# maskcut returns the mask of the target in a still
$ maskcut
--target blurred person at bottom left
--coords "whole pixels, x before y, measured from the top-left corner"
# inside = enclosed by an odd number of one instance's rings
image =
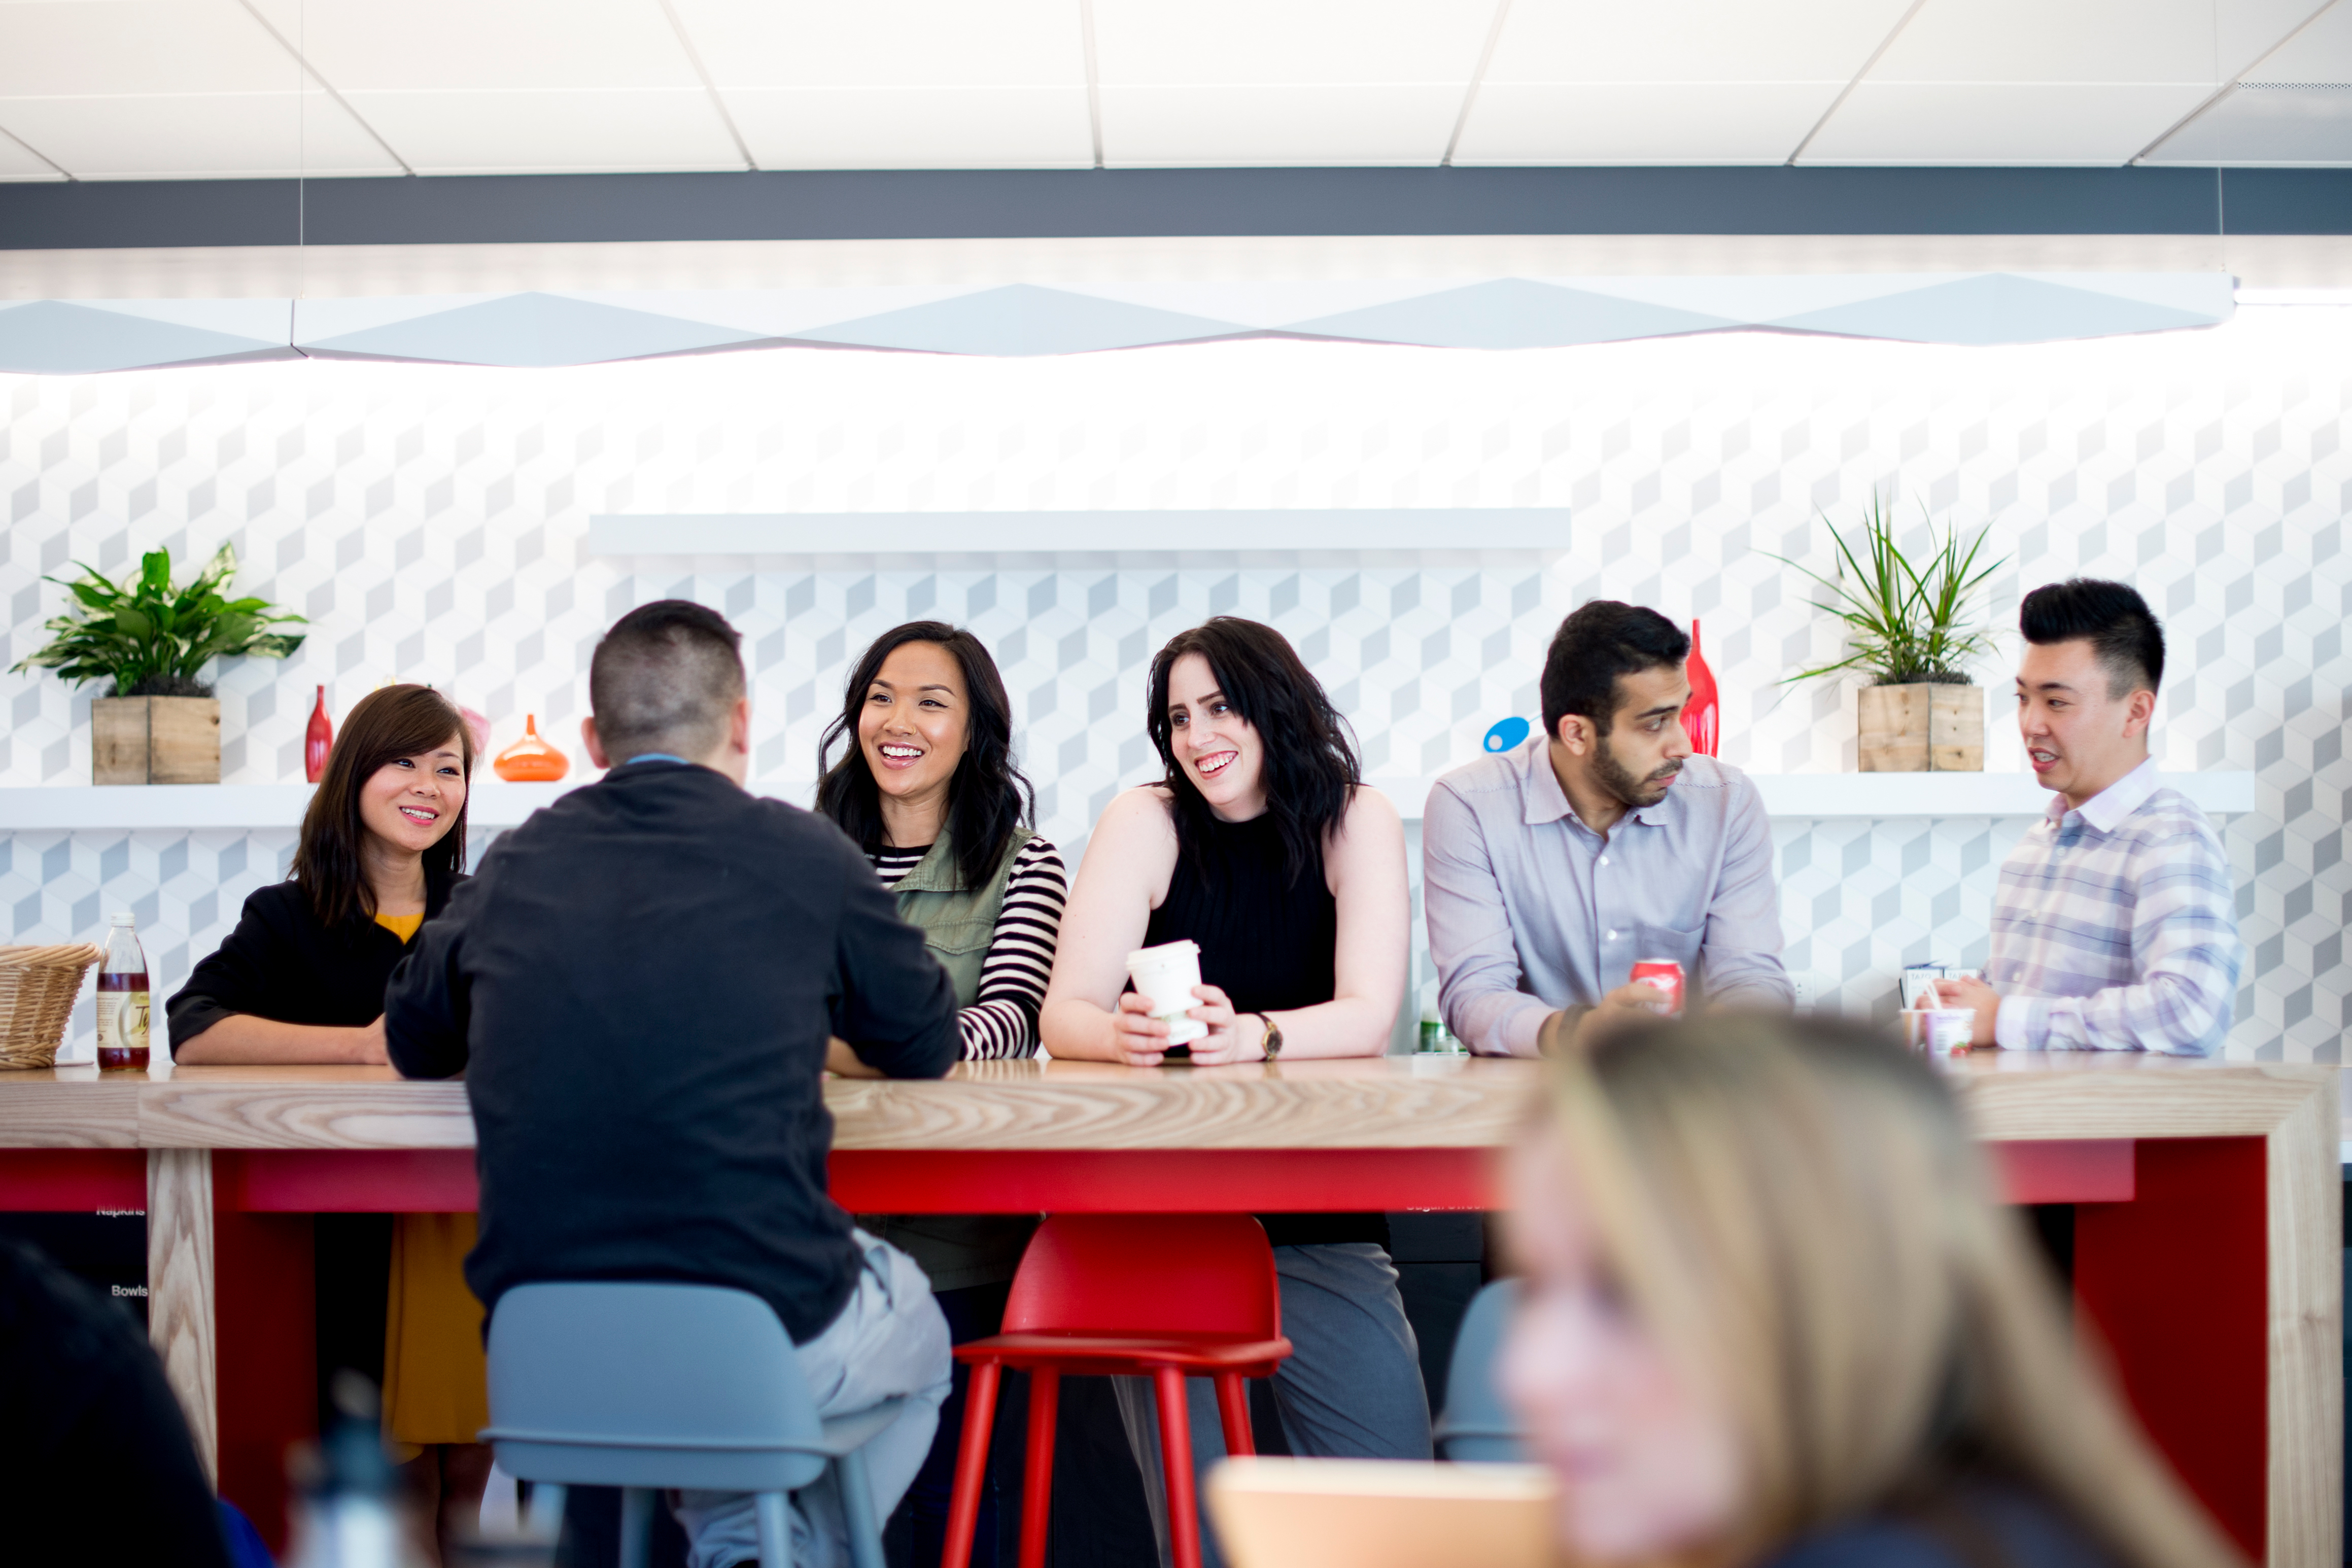
[[[472,741],[457,708],[430,687],[404,684],[373,692],[351,710],[304,818],[289,878],[248,896],[236,927],[167,1004],[171,1047],[175,1064],[386,1064],[383,1001],[393,971],[461,882]],[[492,1460],[475,1435],[488,1423],[480,1306],[464,1281],[461,1265],[477,1235],[472,1214],[401,1214],[393,1223],[382,1364],[385,1424],[419,1514],[422,1542],[430,1561],[477,1518]]]
[[[1727,1016],[1678,1023],[1624,1023],[1556,1064],[1549,1112],[1513,1158],[1511,1239],[1526,1281],[1497,1374],[1538,1457],[1559,1479],[1558,1547],[1588,1566],[1675,1561],[1738,1568],[2229,1568],[2237,1555],[2162,1468],[2116,1396],[2081,1360],[2063,1305],[2014,1211],[2002,1207],[1950,1091],[1926,1062],[1877,1035],[1824,1020]]]
[[[190,1568],[230,1568],[234,1562],[215,1499],[176,1400],[136,1321],[29,1246],[0,1238],[0,1497],[8,1506],[7,1561],[30,1564],[87,1561]]]

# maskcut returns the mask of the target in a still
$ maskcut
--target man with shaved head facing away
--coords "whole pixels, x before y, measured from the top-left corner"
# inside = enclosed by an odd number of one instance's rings
[[[2030,1050],[2139,1050],[2193,1056],[2219,1055],[2227,1038],[2242,958],[2230,865],[2218,835],[2197,804],[2162,782],[2147,744],[2166,656],[2162,631],[2140,595],[2124,583],[2078,579],[2033,590],[2020,606],[2024,647],[2016,682],[2020,727],[2031,768],[2054,798],[2004,862],[1996,894],[1985,979],[1940,982],[1944,1005],[1975,1009],[1973,1044]]]
[[[767,1300],[795,1343],[821,1415],[849,1414],[905,1396],[899,1419],[866,1448],[877,1516],[887,1516],[921,1466],[950,1379],[949,1333],[922,1272],[910,1258],[856,1228],[825,1190],[832,1125],[820,1087],[830,1040],[837,1037],[866,1071],[894,1077],[940,1077],[960,1054],[954,988],[857,850],[827,819],[747,793],[751,710],[734,628],[709,608],[671,600],[640,607],[615,623],[594,650],[584,744],[604,779],[566,795],[499,839],[394,976],[385,1001],[386,1049],[407,1077],[465,1076],[478,1136],[480,1239],[467,1262],[467,1281],[493,1315],[505,1291],[535,1281],[665,1281],[735,1287]],[[719,1568],[757,1558],[753,1502],[747,1494],[677,1493],[695,1568]],[[832,1477],[793,1500],[792,1561],[803,1566],[847,1562],[846,1531]]]

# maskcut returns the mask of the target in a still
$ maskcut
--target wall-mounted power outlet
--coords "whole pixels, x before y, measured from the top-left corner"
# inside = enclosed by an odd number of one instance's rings
[[[1794,990],[1794,1005],[1798,1011],[1812,1011],[1822,1005],[1823,998],[1832,997],[1836,988],[1831,977],[1818,971],[1807,970],[1793,970],[1789,973]]]

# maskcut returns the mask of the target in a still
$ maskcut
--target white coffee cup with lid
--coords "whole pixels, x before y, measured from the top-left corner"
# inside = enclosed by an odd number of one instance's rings
[[[1137,992],[1150,1000],[1150,1016],[1170,1024],[1169,1044],[1187,1044],[1205,1038],[1210,1031],[1207,1024],[1186,1015],[1202,1002],[1192,992],[1202,984],[1198,945],[1191,940],[1180,940],[1133,951],[1128,960],[1128,969]]]

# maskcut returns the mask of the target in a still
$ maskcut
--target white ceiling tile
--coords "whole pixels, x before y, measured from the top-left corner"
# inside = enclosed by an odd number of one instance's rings
[[[1925,164],[2122,164],[2200,102],[2210,90],[2199,84],[1946,85],[1873,81],[1861,83],[1807,149],[1805,163]]]
[[[1780,81],[1850,80],[1901,19],[1911,0],[1814,0],[1804,5],[1766,5],[1752,0],[1678,0],[1673,4],[1627,4],[1622,0],[1513,0],[1486,82]]]
[[[1309,83],[1266,86],[1105,86],[1101,92],[1105,160],[1109,166],[1436,164],[1442,157],[1463,99],[1461,87],[1402,85],[1360,87]]]
[[[34,181],[63,181],[66,176],[26,147],[5,134],[0,134],[0,181],[16,182]],[[5,120],[0,120],[0,129],[5,129]]]
[[[727,105],[760,167],[766,169],[815,168],[1091,167],[1093,153],[1087,95],[1082,86],[1052,88],[967,88],[728,90]]]
[[[2352,5],[2338,4],[2244,75],[2243,80],[2261,82],[2352,82]]]
[[[2220,60],[2212,0],[1927,0],[1870,72],[1874,82],[2095,82],[2205,83],[2209,90],[2242,62]]]
[[[496,90],[697,88],[700,80],[656,0],[258,0],[265,13],[289,39],[299,37],[307,57],[338,89],[475,89]]]
[[[1085,62],[1076,0],[865,0],[852,5],[798,0],[677,0],[687,32],[715,81],[724,88],[1085,85]]]
[[[578,92],[352,91],[352,104],[419,173],[459,173],[741,169],[743,163],[706,90]]]
[[[2224,73],[2241,73],[2281,43],[2290,33],[2322,11],[2328,0],[2218,0],[2215,21],[2218,37],[2218,51]],[[2344,5],[2332,5],[2303,36],[2342,20],[2347,15]],[[2289,47],[2300,47],[2302,38]]]
[[[2340,167],[2352,163],[2352,89],[2255,86],[2239,89],[2162,142],[2142,161],[2150,164],[2168,164]]]
[[[1171,5],[1162,0],[1094,0],[1098,71],[1105,85],[1347,84],[1466,82],[1476,65],[1494,13],[1487,0],[1218,0]]]
[[[51,0],[47,3],[0,4],[0,96],[141,95],[215,91],[296,91],[299,67],[234,0]]]
[[[2339,166],[2352,162],[2352,89],[2320,84],[2352,84],[2352,8],[2339,5],[2316,19],[2245,77],[2245,84],[2207,109],[2147,154],[2145,162],[2210,165]]]
[[[1843,83],[1588,83],[1559,85],[1490,82],[1482,87],[1454,156],[1456,164],[1636,163],[1780,163],[1788,158],[1842,89]]]
[[[0,99],[0,122],[76,176],[83,179],[278,177],[300,174],[399,174],[400,169],[332,99],[316,91],[303,96],[295,93]]]

